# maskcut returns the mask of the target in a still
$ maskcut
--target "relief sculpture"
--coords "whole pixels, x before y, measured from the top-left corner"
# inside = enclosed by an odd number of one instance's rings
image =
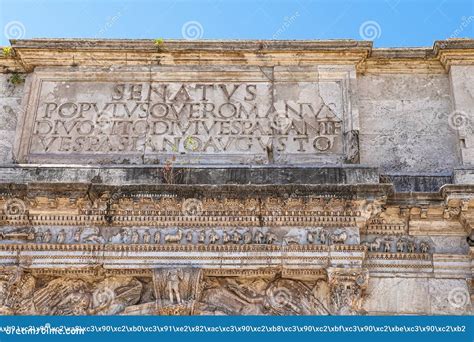
[[[81,278],[73,277],[39,278],[27,271],[18,269],[7,272],[0,270],[0,314],[33,315],[110,315],[119,314],[127,307],[139,302],[142,290],[142,283],[135,278],[125,277],[108,277],[100,279],[88,276]]]
[[[189,315],[194,313],[195,304],[199,297],[201,292],[203,274],[201,269],[193,268],[162,268],[154,270],[153,276],[154,292],[156,300],[157,313],[164,315]]]
[[[204,288],[198,308],[199,314],[210,315],[325,315],[331,314],[328,282],[323,278],[316,281],[306,281],[284,278],[277,276],[273,278],[235,278],[213,277],[206,278]]]

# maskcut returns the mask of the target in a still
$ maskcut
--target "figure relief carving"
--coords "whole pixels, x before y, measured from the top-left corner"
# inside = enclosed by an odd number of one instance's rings
[[[194,235],[192,230],[188,230],[186,233],[185,238],[188,243],[192,243],[193,241],[193,235]]]
[[[167,284],[169,296],[169,299],[170,303],[174,303],[174,298],[176,299],[176,303],[180,304],[181,302],[180,292],[179,287],[180,283],[183,279],[183,277],[182,270],[178,269],[170,269],[168,270],[167,271]]]
[[[284,235],[283,241],[284,245],[299,245],[301,240],[301,237],[296,235],[286,235],[285,237]]]
[[[428,253],[430,249],[430,244],[428,242],[424,241],[422,241],[421,243],[420,241],[419,247],[419,251],[422,253]]]
[[[267,232],[265,235],[265,237],[266,243],[271,245],[275,243],[278,239],[276,235],[275,234],[271,232]]]
[[[59,233],[58,234],[57,239],[57,243],[61,244],[65,242],[66,238],[66,233],[64,229],[61,229]]]
[[[325,245],[327,243],[328,239],[328,233],[325,229],[321,229],[319,232],[319,240],[322,245]]]
[[[230,233],[225,230],[224,229],[222,236],[222,240],[223,244],[227,244],[232,242],[232,237]]]
[[[457,219],[459,216],[461,212],[461,206],[448,206],[444,211],[444,215],[443,215],[445,219],[451,219],[449,220]]]
[[[164,315],[188,315],[193,314],[196,301],[198,300],[202,289],[202,280],[203,274],[201,269],[193,268],[162,268],[154,270],[153,276],[154,292],[156,300],[156,306],[157,314]]]
[[[253,235],[251,231],[250,230],[246,230],[243,234],[243,240],[244,244],[251,244],[253,239]]]
[[[368,274],[367,270],[328,269],[330,288],[330,300],[332,313],[340,315],[352,315],[361,314],[362,306],[363,292],[367,286],[368,282]]]
[[[31,305],[31,298],[34,292],[36,284],[36,279],[28,272],[21,267],[2,267],[0,270],[0,315],[27,314],[34,314],[34,311]]]
[[[157,230],[154,235],[154,238],[153,239],[155,244],[160,244],[161,242],[161,232],[158,230]]]
[[[50,230],[48,228],[47,230],[43,232],[42,237],[42,242],[45,243],[50,243],[52,239],[52,235]]]
[[[97,227],[92,227],[90,233],[84,237],[83,241],[87,243],[92,243],[101,244],[105,243],[105,239],[101,234],[100,229]]]
[[[127,277],[99,277],[87,276],[83,278],[71,277],[57,277],[53,279],[47,277],[39,281],[31,272],[16,268],[15,270],[7,272],[0,270],[0,314],[33,315],[112,315],[121,313],[125,308],[139,302],[142,290],[142,283],[135,278]]]
[[[431,248],[431,244],[426,241],[417,241],[415,238],[407,236],[397,237],[399,238],[389,237],[387,236],[383,238],[381,237],[376,237],[370,242],[362,242],[363,245],[367,246],[368,250],[372,252],[377,252],[382,251],[386,253],[396,252],[399,253],[428,253]]]
[[[143,243],[145,244],[149,244],[151,240],[151,235],[149,231],[147,230],[145,230],[143,234]]]
[[[183,235],[182,230],[178,228],[175,234],[166,234],[164,238],[166,243],[180,243],[182,239]]]
[[[255,243],[260,244],[266,243],[265,242],[265,237],[264,233],[260,230],[256,230],[258,231],[255,233],[254,239]]]
[[[404,239],[398,239],[396,243],[396,246],[397,252],[401,253],[404,252],[404,251],[406,247],[406,243]]]
[[[210,244],[216,244],[220,239],[220,237],[218,233],[213,229],[209,232],[209,237],[208,239]]]
[[[238,244],[240,243],[242,238],[242,234],[241,234],[236,230],[234,230],[232,234],[232,241],[234,244]]]
[[[344,244],[348,241],[349,237],[348,232],[344,229],[336,229],[335,231],[331,232],[323,228],[318,228],[314,231],[310,230],[306,232],[306,240],[308,244],[318,244],[323,245],[340,244]]]
[[[77,228],[74,233],[73,240],[73,241],[77,243],[81,242],[81,237],[83,230],[83,228],[81,227],[79,228]]]
[[[330,238],[331,244],[343,244],[346,242],[347,238],[348,237],[346,232],[344,231],[337,231],[333,233]]]
[[[369,251],[379,251],[381,245],[383,240],[381,237],[377,237],[371,242],[364,242],[364,246],[365,244],[367,246]]]
[[[206,315],[240,315],[244,314],[259,315],[329,315],[329,289],[325,277],[307,282],[294,279],[283,278],[278,274],[272,278],[248,277],[210,277],[205,279],[204,289],[198,305],[198,313]]]
[[[140,237],[138,232],[137,230],[133,230],[131,234],[131,243],[134,244],[138,244],[139,242]]]
[[[198,236],[198,243],[200,244],[204,244],[206,241],[206,234],[204,230],[200,230]]]

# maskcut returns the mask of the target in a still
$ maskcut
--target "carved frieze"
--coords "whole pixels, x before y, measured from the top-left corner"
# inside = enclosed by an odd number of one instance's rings
[[[2,265],[9,265],[0,274],[1,312],[7,314],[75,315],[80,314],[151,314],[170,315],[193,314],[270,314],[274,315],[361,314],[368,274],[386,276],[396,272],[429,276],[435,269],[439,277],[452,276],[452,260],[465,268],[465,263],[452,258],[442,258],[437,254],[460,250],[470,228],[472,205],[465,201],[434,201],[430,204],[392,203],[383,196],[349,196],[303,195],[299,192],[280,196],[248,194],[240,196],[219,193],[216,197],[168,192],[145,192],[106,188],[68,197],[64,192],[38,191],[15,197],[11,191],[0,196],[1,219],[0,254]],[[89,269],[100,264],[100,273]],[[61,293],[61,300],[55,299],[54,293]],[[449,236],[451,247],[443,236]]]

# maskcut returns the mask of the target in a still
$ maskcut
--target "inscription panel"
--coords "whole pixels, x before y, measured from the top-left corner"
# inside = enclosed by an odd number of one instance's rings
[[[167,161],[190,164],[217,164],[224,163],[247,164],[336,163],[343,162],[351,144],[345,141],[346,133],[354,128],[350,100],[350,68],[287,68],[283,67],[265,68],[219,68],[156,67],[108,70],[75,69],[50,69],[36,70],[30,78],[29,97],[24,101],[25,113],[17,133],[17,159],[21,162],[49,162],[68,161],[94,163],[163,163]]]

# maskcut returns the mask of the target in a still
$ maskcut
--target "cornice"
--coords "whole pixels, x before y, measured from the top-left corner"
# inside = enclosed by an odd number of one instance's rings
[[[250,52],[267,51],[295,51],[299,50],[310,51],[365,51],[372,48],[372,42],[368,41],[359,41],[350,39],[318,40],[179,40],[169,39],[165,40],[160,44],[156,44],[154,40],[150,39],[26,39],[22,40],[11,40],[12,47],[16,49],[48,49],[71,50],[101,50],[144,51],[155,51],[159,49],[169,51],[222,51],[226,52],[237,51],[246,51]]]
[[[11,51],[8,56],[0,56],[0,72],[29,72],[38,66],[94,66],[109,67],[115,65],[253,65],[263,66],[284,65],[354,65],[360,74],[373,73],[446,73],[452,65],[474,65],[474,39],[452,39],[435,42],[432,48],[373,48],[372,42],[351,40],[202,40],[198,41],[182,40],[166,40],[157,45],[152,39],[125,40],[87,39],[29,39],[27,40],[11,40]]]
[[[438,41],[434,42],[433,51],[434,53],[443,65],[447,71],[453,65],[474,65],[474,39],[448,39],[450,40]]]
[[[20,62],[18,58],[14,55],[10,55],[6,56],[2,54],[0,54],[0,73],[15,72],[23,72],[25,71],[24,67]]]
[[[114,65],[251,65],[265,66],[270,65],[288,65],[335,64],[356,65],[369,55],[372,47],[372,42],[349,40],[305,41],[255,40],[204,40],[200,41],[178,40],[167,40],[157,45],[153,40],[104,40],[82,39],[33,39],[31,40],[11,40],[12,48],[15,55],[26,71],[30,71],[38,66],[99,66],[106,67]]]

